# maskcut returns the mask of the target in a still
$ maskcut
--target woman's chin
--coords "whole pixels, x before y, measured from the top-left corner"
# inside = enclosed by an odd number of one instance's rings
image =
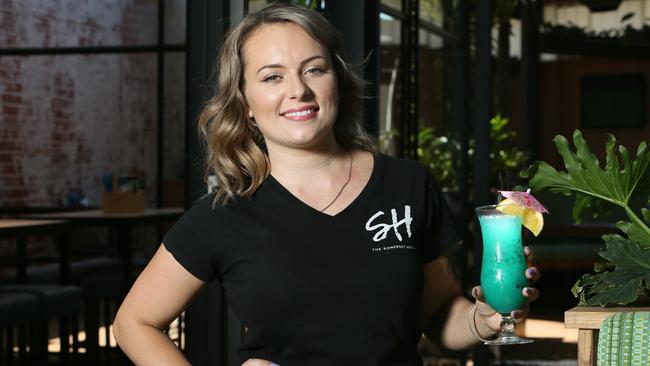
[[[319,148],[327,145],[331,143],[336,144],[335,140],[332,134],[330,139],[326,134],[313,132],[311,133],[302,133],[294,134],[287,136],[286,143],[287,146],[304,149],[309,148]]]

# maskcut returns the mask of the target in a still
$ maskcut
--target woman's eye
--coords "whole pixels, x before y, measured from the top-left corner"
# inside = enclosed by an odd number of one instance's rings
[[[311,74],[321,74],[325,72],[325,69],[318,67],[313,67],[306,70],[306,73]]]
[[[267,76],[262,79],[263,82],[272,82],[276,81],[280,79],[280,76],[276,74],[272,74]]]

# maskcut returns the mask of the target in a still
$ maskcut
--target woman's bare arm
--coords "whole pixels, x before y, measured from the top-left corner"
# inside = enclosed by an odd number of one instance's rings
[[[476,302],[473,303],[463,296],[462,287],[459,280],[450,269],[448,257],[442,257],[424,266],[424,284],[419,316],[421,327],[430,339],[444,348],[451,350],[460,350],[469,348],[480,342],[471,333],[469,329],[468,315],[472,305],[476,305],[475,323],[479,334],[482,338],[490,338],[496,335],[500,327],[501,315],[497,313],[486,303],[480,286],[476,286],[471,290]],[[523,294],[527,300],[523,309],[512,312],[516,322],[520,322],[527,317],[529,302],[536,300],[540,292],[534,287],[525,287]],[[534,267],[530,267],[525,274],[531,284],[535,282],[540,278],[540,272]],[[529,248],[525,248],[526,255],[530,254]]]
[[[421,326],[425,333],[431,341],[448,350],[468,349],[479,342],[470,332],[467,321],[468,314],[473,304],[463,296],[462,287],[459,281],[449,268],[449,262],[447,257],[442,257],[424,266],[424,283],[419,317]],[[486,338],[493,336],[499,328],[500,316],[493,312],[495,316],[479,319],[482,314],[476,314],[479,333]]]
[[[121,348],[136,365],[190,365],[182,353],[163,331],[167,328],[171,321],[180,314],[204,283],[191,274],[161,245],[150,262],[135,282],[119,309],[113,327],[115,339]]]

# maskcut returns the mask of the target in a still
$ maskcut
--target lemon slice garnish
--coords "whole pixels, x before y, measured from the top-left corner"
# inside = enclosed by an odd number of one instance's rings
[[[496,209],[506,214],[513,215],[520,217],[522,221],[522,225],[532,232],[536,237],[540,234],[544,225],[544,221],[542,213],[533,210],[520,205],[513,200],[508,198],[503,200],[497,205]]]

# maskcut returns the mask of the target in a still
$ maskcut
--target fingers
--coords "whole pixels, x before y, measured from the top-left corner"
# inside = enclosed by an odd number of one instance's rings
[[[483,291],[481,285],[473,287],[471,292],[476,301],[475,302],[475,306],[477,307],[477,311],[483,316],[487,318],[492,316],[497,313],[493,308],[488,305],[485,299]]]
[[[525,287],[522,291],[523,296],[526,297],[527,301],[530,302],[535,301],[539,296],[539,291],[537,288],[531,287]]]
[[[512,311],[510,315],[511,315],[516,324],[526,319],[529,313],[529,305],[530,304],[526,303],[523,309],[520,309]]]
[[[541,276],[541,273],[537,267],[529,267],[525,272],[525,276],[529,281],[530,283],[534,283],[538,281]]]
[[[471,291],[472,296],[477,300],[485,302],[485,300],[483,292],[481,286],[474,286]]]
[[[536,281],[540,278],[541,274],[539,270],[535,267],[530,267],[526,272],[526,276],[531,282],[535,282]],[[524,249],[524,254],[527,260],[528,260],[531,255],[532,255],[532,251],[530,247],[526,246],[524,246],[523,251]]]
[[[539,296],[539,290],[533,287],[525,287],[522,291],[523,296],[527,299],[522,309],[515,310],[510,313],[515,322],[518,323],[526,319],[529,313],[529,306],[530,302],[535,301]]]

